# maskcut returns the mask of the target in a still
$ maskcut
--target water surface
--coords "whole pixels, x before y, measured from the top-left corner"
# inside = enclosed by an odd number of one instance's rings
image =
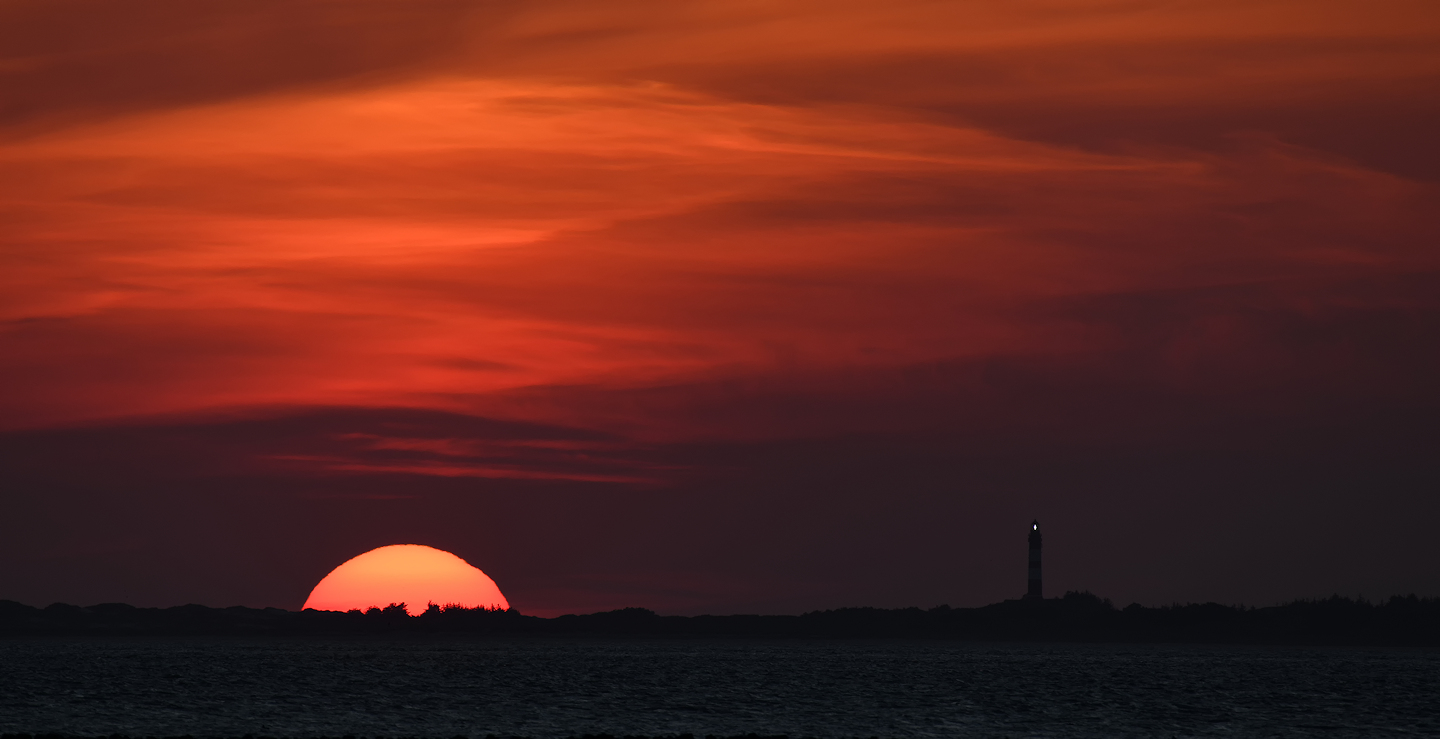
[[[751,733],[825,737],[1165,737],[1176,736],[1365,737],[1440,734],[1440,654],[1433,650],[1102,645],[1001,645],[946,642],[482,639],[417,637],[398,639],[0,639],[0,732],[156,735],[387,736],[510,736],[563,737],[587,733],[731,735]]]

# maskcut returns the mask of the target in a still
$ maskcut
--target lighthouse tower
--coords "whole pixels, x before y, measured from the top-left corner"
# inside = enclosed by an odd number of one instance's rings
[[[1031,530],[1028,537],[1028,588],[1025,599],[1043,599],[1041,560],[1042,536],[1039,530],[1038,520],[1033,520]]]

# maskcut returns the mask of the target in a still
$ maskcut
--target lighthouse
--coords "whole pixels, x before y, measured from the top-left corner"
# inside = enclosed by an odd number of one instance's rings
[[[1032,520],[1032,527],[1028,536],[1028,588],[1025,599],[1043,599],[1041,560],[1042,536],[1039,530],[1038,520]]]

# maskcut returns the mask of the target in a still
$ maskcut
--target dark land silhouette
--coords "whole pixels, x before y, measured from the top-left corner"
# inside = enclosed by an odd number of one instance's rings
[[[190,605],[167,608],[139,608],[119,603],[82,607],[59,603],[41,608],[0,600],[0,635],[240,635],[461,634],[517,636],[839,638],[902,638],[1012,641],[1145,642],[1440,646],[1440,599],[1397,595],[1379,603],[1337,596],[1260,608],[1211,603],[1149,607],[1132,604],[1121,609],[1088,592],[1071,592],[1060,598],[1015,600],[974,608],[845,608],[792,615],[662,616],[641,607],[544,619],[511,611],[432,606],[413,618],[398,603],[364,612],[299,611]]]

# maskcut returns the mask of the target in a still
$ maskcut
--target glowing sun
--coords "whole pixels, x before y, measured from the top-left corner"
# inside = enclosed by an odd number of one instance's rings
[[[405,603],[408,614],[417,616],[430,604],[509,609],[509,604],[493,580],[482,571],[454,554],[427,546],[406,544],[381,547],[352,558],[334,569],[314,587],[303,607],[329,611],[364,610],[373,606],[384,607],[392,603]]]

